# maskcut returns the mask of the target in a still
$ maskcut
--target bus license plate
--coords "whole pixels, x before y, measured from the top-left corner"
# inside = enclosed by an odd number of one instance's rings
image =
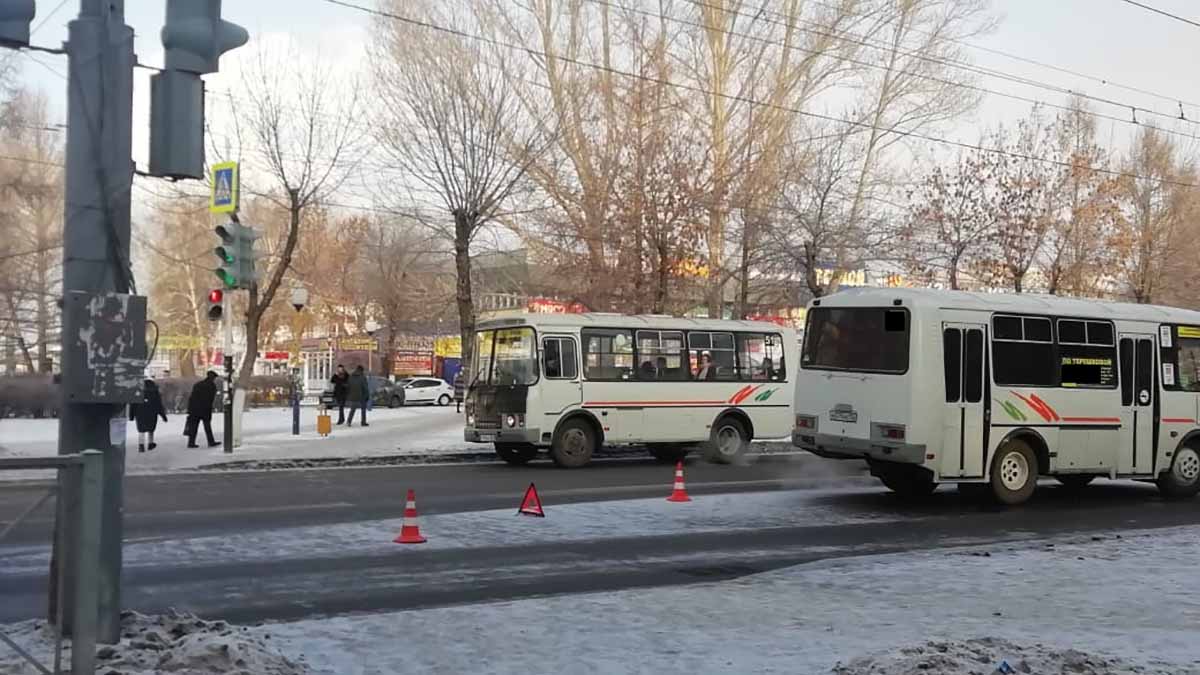
[[[481,442],[492,442],[496,440],[496,433],[480,433],[479,435]]]
[[[831,421],[846,423],[856,423],[858,416],[856,411],[851,407],[845,404],[839,404],[828,413]]]

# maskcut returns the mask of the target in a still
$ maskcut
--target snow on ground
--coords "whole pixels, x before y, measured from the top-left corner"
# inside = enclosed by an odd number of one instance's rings
[[[1200,675],[1200,643],[1194,638],[1200,621],[1200,596],[1191,592],[1200,562],[1200,528],[1190,527],[1052,544],[948,550],[824,561],[721,583],[555,597],[268,625],[257,629],[285,652],[302,658],[318,673],[344,675],[404,673],[746,673],[939,674],[992,673],[1001,660],[1035,673]]]
[[[126,542],[123,555],[125,568],[227,564],[240,561],[261,561],[394,553],[398,557],[415,550],[463,548],[580,541],[621,537],[658,536],[686,533],[691,534],[753,528],[842,525],[866,522],[911,521],[914,517],[885,510],[848,512],[825,503],[832,490],[789,491],[695,496],[690,503],[671,503],[664,500],[670,486],[664,475],[664,498],[554,505],[552,493],[543,494],[547,518],[518,517],[515,511],[524,489],[518,488],[512,493],[514,508],[425,516],[420,519],[421,531],[430,540],[421,546],[407,547],[393,543],[401,527],[402,518],[328,525],[284,528],[200,537]],[[0,548],[0,561],[7,573],[36,573],[46,569],[50,557],[47,545]],[[853,491],[839,490],[836,495],[852,495]]]
[[[186,449],[186,440],[183,435],[184,415],[170,415],[168,423],[160,423],[155,437],[159,447],[152,452],[138,453],[136,427],[131,423],[126,427],[127,473],[149,473],[189,469],[226,461],[347,457],[365,457],[402,454],[432,454],[477,451],[486,447],[465,442],[462,436],[462,416],[451,407],[414,407],[396,409],[376,408],[368,413],[369,427],[335,426],[330,437],[322,437],[315,432],[317,407],[301,407],[300,436],[291,435],[292,411],[286,408],[253,409],[245,412],[243,424],[243,444],[230,455],[219,448]],[[0,419],[0,456],[49,456],[57,453],[58,420]],[[50,476],[48,472],[24,472],[19,476],[9,473],[0,475],[0,480]],[[218,416],[214,421],[214,432],[219,441],[222,434],[221,421]],[[202,429],[197,441],[203,446],[205,440]]]
[[[117,645],[100,645],[97,650],[97,672],[106,675],[156,675],[162,673],[188,674],[273,675],[306,675],[311,672],[302,662],[282,654],[263,632],[220,622],[203,621],[191,615],[149,616],[126,611],[122,621],[122,638]],[[53,668],[54,633],[43,621],[27,621],[4,627],[6,634],[47,667]],[[5,645],[0,644],[0,675],[36,675],[38,671]],[[63,655],[63,665],[70,665],[70,649],[67,641]]]

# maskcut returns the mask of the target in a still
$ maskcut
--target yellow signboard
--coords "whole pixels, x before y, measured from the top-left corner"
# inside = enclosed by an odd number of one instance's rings
[[[343,338],[338,341],[338,348],[342,351],[376,351],[378,348],[378,343],[374,338],[366,337],[358,337],[354,338]]]
[[[439,357],[461,358],[462,352],[462,344],[460,336],[453,336],[449,337],[439,337],[435,339],[434,350],[435,355]]]
[[[203,338],[196,336],[175,335],[159,336],[157,343],[158,349],[167,351],[174,350],[198,350],[203,348]]]
[[[1200,328],[1187,326],[1179,326],[1177,329],[1178,338],[1200,338]]]
[[[227,162],[213,165],[211,171],[211,177],[210,212],[216,214],[237,212],[239,203],[239,166],[237,162]]]

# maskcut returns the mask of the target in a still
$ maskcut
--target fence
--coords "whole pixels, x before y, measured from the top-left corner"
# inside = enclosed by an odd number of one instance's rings
[[[52,669],[0,631],[0,641],[16,652],[43,675],[57,675],[62,672],[62,641],[68,625],[72,639],[70,673],[90,675],[95,672],[95,656],[99,622],[98,578],[101,521],[100,517],[103,483],[103,453],[90,449],[80,454],[40,458],[0,458],[0,470],[58,469],[60,479],[0,532],[0,542],[52,497],[57,497],[56,536],[55,549],[59,552],[50,589],[54,597],[56,635]],[[68,512],[76,515],[74,522],[69,524]],[[71,618],[69,625],[64,620],[69,611]],[[65,502],[72,502],[74,508],[67,509]]]

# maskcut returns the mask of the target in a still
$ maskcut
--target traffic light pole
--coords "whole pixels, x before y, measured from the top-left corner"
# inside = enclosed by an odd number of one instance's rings
[[[230,304],[231,293],[225,292],[222,299],[223,305],[222,315],[224,336],[223,359],[225,383],[225,394],[222,398],[223,404],[223,436],[222,440],[224,453],[232,455],[234,438],[233,427],[233,397],[234,393],[232,348],[233,338],[233,329],[232,309]]]
[[[91,293],[130,293],[132,278],[130,262],[130,204],[133,170],[131,155],[134,35],[124,18],[124,0],[81,0],[79,17],[69,23],[68,56],[68,121],[66,151],[62,289],[64,296],[76,290]],[[125,464],[125,418],[123,405],[72,402],[64,399],[59,419],[59,454],[74,454],[91,449],[104,453],[100,556],[98,574],[99,642],[114,643],[119,639],[123,521],[123,484]],[[85,327],[77,324],[72,312],[63,312],[62,353],[74,349]],[[71,570],[76,563],[68,550],[57,550],[56,561]],[[59,524],[75,522],[67,511],[80,508],[71,501],[61,506]],[[67,607],[56,607],[66,618],[72,615]],[[64,383],[79,374],[63,372]],[[60,485],[60,496],[72,493]]]

